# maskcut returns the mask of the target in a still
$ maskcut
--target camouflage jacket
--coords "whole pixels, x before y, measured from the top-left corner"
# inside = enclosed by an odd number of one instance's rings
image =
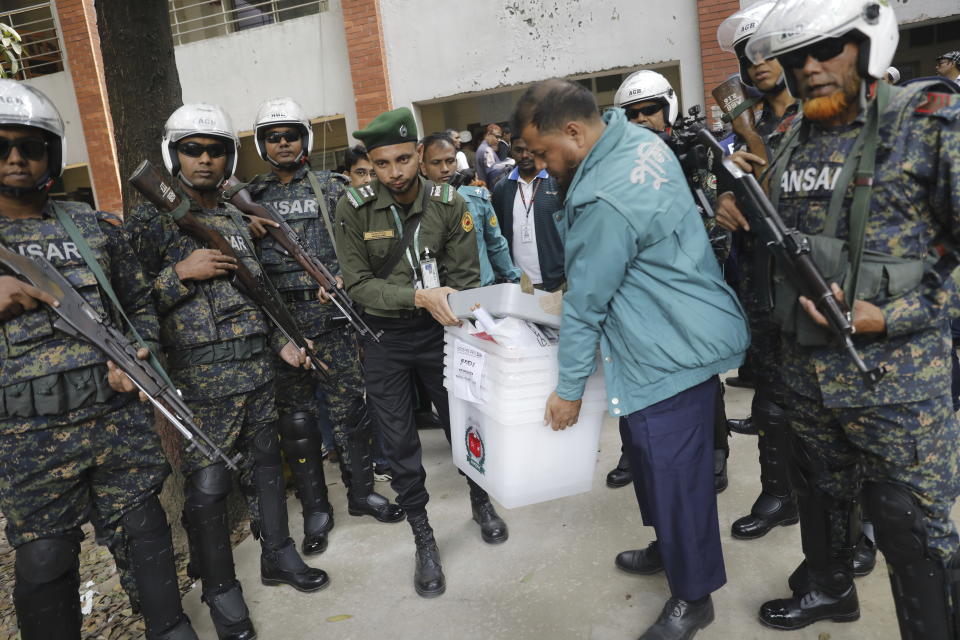
[[[44,304],[2,323],[4,339],[0,345],[0,391],[4,400],[0,418],[10,415],[28,415],[31,393],[35,401],[35,411],[41,415],[59,414],[90,401],[102,401],[113,395],[105,380],[106,355],[90,343],[70,336],[53,327],[57,315]],[[158,325],[149,287],[118,218],[108,213],[95,212],[84,203],[62,202],[57,204],[74,220],[106,274],[124,310],[142,337],[155,349],[158,336]],[[97,311],[110,317],[118,328],[128,330],[63,226],[58,222],[48,201],[39,218],[13,219],[0,215],[0,242],[23,255],[45,258],[56,267]],[[77,393],[90,394],[86,399],[74,397]]]
[[[302,166],[289,183],[283,184],[274,172],[257,176],[246,186],[253,199],[283,217],[297,235],[309,254],[316,258],[334,274],[340,274],[340,268],[332,239],[319,211],[317,199],[308,177],[309,166]],[[267,235],[257,242],[262,266],[280,292],[300,291],[316,292],[319,286],[302,268],[271,236]],[[333,304],[322,304],[313,295],[310,300],[293,301],[288,306],[306,336],[316,336],[325,330],[330,318],[339,314]],[[331,225],[337,204],[349,182],[344,176],[328,171],[314,172],[323,193]]]
[[[936,245],[960,246],[960,102],[956,97],[893,87],[890,104],[881,117],[876,167],[864,243],[866,251],[911,261],[922,262]],[[896,404],[946,396],[950,389],[948,301],[955,296],[959,270],[941,287],[926,279],[915,286],[906,286],[898,272],[884,270],[883,277],[872,283],[861,278],[860,297],[875,301],[887,322],[885,335],[855,337],[855,343],[870,367],[883,365],[889,373],[872,391],[867,388],[844,350],[834,347],[804,347],[784,335],[784,382],[798,393],[811,398],[821,397],[829,407],[857,407]],[[796,118],[791,127],[805,126],[780,181],[779,211],[787,224],[810,236],[823,234],[830,198],[844,162],[851,161],[849,153],[866,120],[863,112],[853,124],[828,129]],[[835,238],[848,239],[849,215],[854,189],[852,180],[843,202]]]
[[[264,313],[225,276],[202,281],[181,282],[174,269],[177,263],[187,258],[194,250],[205,247],[195,238],[181,230],[171,216],[160,212],[152,204],[143,204],[134,209],[126,218],[124,223],[145,275],[152,284],[154,298],[160,318],[160,339],[168,358],[180,352],[246,338],[265,337],[270,348],[278,353],[287,340],[270,325]],[[197,364],[183,368],[171,367],[172,376],[187,397],[216,397],[249,391],[272,380],[273,371],[266,363],[270,361],[253,353],[248,358],[207,364]],[[215,211],[206,210],[190,199],[190,210],[200,222],[217,230],[229,240],[235,252],[255,275],[261,274],[261,267],[253,254],[247,229],[237,225],[228,213],[229,204],[221,204]]]
[[[429,248],[437,260],[441,285],[460,290],[479,287],[480,275],[477,241],[474,236],[474,220],[462,196],[448,185],[434,185],[429,194],[423,194],[427,183],[421,178],[419,195],[407,211],[397,205],[388,189],[376,181],[359,189],[350,188],[337,207],[335,233],[346,287],[351,297],[366,308],[369,314],[388,317],[400,315],[396,311],[414,309],[415,277],[414,265],[418,265],[420,253]],[[374,275],[384,264],[394,245],[401,241],[397,220],[402,224],[412,215],[424,211],[416,235],[409,249],[410,259],[403,255],[387,278],[378,278]]]

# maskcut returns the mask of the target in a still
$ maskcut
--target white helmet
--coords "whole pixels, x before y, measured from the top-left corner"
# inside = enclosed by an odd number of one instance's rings
[[[717,36],[719,45],[723,50],[736,54],[740,62],[740,79],[746,86],[754,86],[749,76],[748,70],[751,65],[747,60],[744,51],[748,39],[757,31],[765,17],[771,12],[777,0],[762,0],[731,15],[718,27]]]
[[[667,108],[666,124],[669,128],[675,122],[679,113],[679,103],[675,92],[670,84],[664,76],[652,70],[639,70],[627,77],[618,89],[614,98],[614,106],[621,108],[638,102],[651,101],[661,101],[665,103]]]
[[[308,156],[313,145],[313,129],[301,106],[291,98],[282,97],[267,100],[260,104],[257,110],[254,127],[255,146],[261,158],[275,166],[281,166],[268,156],[263,140],[266,130],[272,126],[283,125],[297,126],[305,140],[302,146],[301,154],[295,159],[298,163],[304,158]]]
[[[48,171],[36,184],[37,190],[45,190],[52,186],[52,180],[62,175],[65,166],[66,146],[63,121],[56,107],[48,97],[33,86],[10,79],[0,79],[0,125],[10,125],[34,127],[43,131],[48,144]]]
[[[227,142],[226,167],[223,182],[234,174],[237,164],[237,152],[240,146],[240,140],[234,132],[231,120],[224,110],[216,105],[202,103],[184,104],[172,113],[165,125],[161,148],[164,164],[171,175],[178,178],[189,186],[193,186],[180,173],[180,165],[176,147],[178,141],[191,136],[208,136],[222,139]]]
[[[861,39],[858,71],[863,78],[882,79],[894,56],[899,39],[898,25],[894,13],[887,0],[780,0],[751,38],[746,49],[747,56],[756,63],[800,49],[819,41],[851,34]],[[785,74],[792,93],[797,94],[792,72],[785,69]]]

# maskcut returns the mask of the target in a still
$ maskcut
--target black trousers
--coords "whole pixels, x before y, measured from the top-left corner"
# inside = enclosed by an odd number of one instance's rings
[[[389,319],[366,316],[366,320],[374,330],[383,330],[379,343],[369,340],[364,341],[364,365],[368,405],[373,406],[380,423],[384,454],[389,463],[392,473],[391,486],[397,494],[397,501],[409,514],[416,515],[425,511],[429,496],[425,486],[426,473],[423,467],[421,443],[415,422],[413,400],[416,374],[423,382],[430,400],[436,408],[441,425],[449,442],[450,438],[449,408],[447,393],[443,385],[443,358],[444,336],[443,328],[428,314],[408,319]]]

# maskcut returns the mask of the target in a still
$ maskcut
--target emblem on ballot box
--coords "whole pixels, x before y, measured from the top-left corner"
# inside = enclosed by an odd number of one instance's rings
[[[477,425],[472,419],[468,419],[467,426],[465,433],[466,458],[468,463],[474,468],[481,473],[485,473],[484,467],[485,455],[484,444]]]

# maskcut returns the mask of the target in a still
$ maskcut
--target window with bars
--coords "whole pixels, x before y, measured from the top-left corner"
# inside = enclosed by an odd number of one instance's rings
[[[329,10],[329,0],[169,0],[170,22],[175,46],[179,45],[319,13]]]
[[[40,2],[33,0],[17,2],[17,0],[3,2],[0,11],[0,23],[4,23],[16,30],[22,38],[21,68],[15,76],[19,79],[26,79],[63,71],[63,55],[50,1]]]

